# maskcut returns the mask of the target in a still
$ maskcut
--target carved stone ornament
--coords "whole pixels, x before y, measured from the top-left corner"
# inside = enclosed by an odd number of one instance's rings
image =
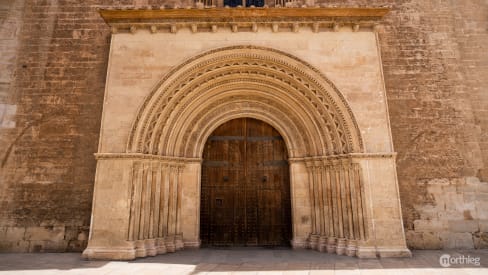
[[[134,91],[141,91],[139,108],[133,108],[125,127],[106,130],[119,116],[105,112],[101,136],[121,136],[117,149],[99,147],[93,204],[93,212],[88,245],[82,256],[89,259],[132,259],[166,253],[200,246],[200,212],[203,151],[208,137],[221,125],[235,118],[253,118],[268,124],[280,133],[286,147],[290,176],[292,223],[290,246],[364,258],[410,256],[403,229],[393,147],[370,147],[366,133],[364,141],[357,117],[370,119],[368,112],[353,112],[350,103],[323,71],[298,57],[298,52],[278,50],[269,45],[230,44],[224,43],[185,55],[186,59],[174,61],[152,88],[143,87],[136,81]],[[111,50],[116,49],[128,41],[144,48],[149,39],[175,39],[195,36],[195,32],[207,32],[203,36],[239,37],[238,32],[267,31],[252,36],[280,35],[300,39],[303,33],[321,40],[338,34],[313,34],[327,31],[350,32],[338,36],[369,37],[373,50],[377,36],[373,33],[355,33],[369,30],[388,9],[292,8],[189,9],[114,11],[100,11],[111,28],[123,33],[114,33]],[[123,74],[113,74],[117,66],[109,66],[108,99],[117,98]],[[371,132],[381,128],[382,135],[390,133],[387,119],[374,123]],[[147,48],[167,49],[160,43]],[[382,76],[379,72],[372,80],[380,82]],[[127,100],[118,109],[126,107],[133,101]],[[373,66],[381,66],[379,62],[372,62]],[[387,105],[376,105],[387,110]],[[122,56],[129,60],[133,56]]]
[[[128,143],[128,152],[164,155],[176,155],[198,159],[203,149],[202,142],[212,129],[197,133],[190,129],[205,129],[204,123],[218,117],[230,119],[233,112],[246,111],[256,116],[264,109],[268,110],[268,115],[256,117],[269,123],[284,134],[284,138],[290,140],[290,157],[344,154],[362,151],[362,141],[356,121],[344,98],[331,81],[310,65],[289,54],[272,49],[253,46],[233,46],[207,52],[188,60],[176,68],[164,78],[142,106],[134,124]],[[304,105],[311,113],[310,121],[298,111],[285,115],[282,110],[300,110],[296,104]],[[271,95],[283,97],[281,101],[273,100]],[[166,129],[181,129],[177,133]],[[281,121],[284,117],[288,117],[287,121]],[[242,91],[247,91],[245,97]],[[215,94],[221,95],[216,99]],[[266,101],[268,106],[263,106]]]
[[[152,32],[155,25],[159,31],[169,31],[176,34],[176,29],[189,28],[192,32],[205,31],[217,32],[222,29],[230,29],[234,32],[243,31],[258,31],[258,27],[271,29],[275,32],[282,31],[298,32],[301,27],[307,27],[315,32],[324,31],[338,31],[339,27],[348,27],[350,31],[368,30],[373,32],[373,26],[377,25],[379,20],[388,12],[389,8],[327,8],[317,7],[261,8],[217,8],[213,7],[205,8],[197,7],[197,8],[149,10],[101,10],[100,14],[109,25],[116,28],[120,31],[133,32],[140,29],[146,29]],[[318,24],[329,27],[320,29]]]

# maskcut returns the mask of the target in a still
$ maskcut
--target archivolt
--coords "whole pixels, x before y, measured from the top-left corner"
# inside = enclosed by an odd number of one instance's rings
[[[287,144],[290,157],[320,156],[358,152],[362,151],[362,142],[356,121],[345,99],[328,79],[310,65],[286,53],[272,49],[253,46],[233,46],[210,51],[190,59],[168,73],[148,97],[140,109],[129,137],[128,152],[132,152],[170,156],[200,158],[207,136],[218,126],[228,120],[239,117],[251,117],[263,120],[281,132]]]

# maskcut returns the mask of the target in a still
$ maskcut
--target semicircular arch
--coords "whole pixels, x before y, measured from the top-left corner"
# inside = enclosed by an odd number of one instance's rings
[[[206,138],[217,127],[229,119],[248,116],[265,121],[277,129],[284,137],[291,157],[301,157],[343,154],[363,151],[362,139],[354,116],[344,97],[332,83],[319,71],[307,63],[289,54],[273,49],[254,46],[233,46],[213,50],[196,56],[176,67],[167,74],[150,94],[140,108],[131,131],[127,148],[128,152],[180,157],[200,158]]]

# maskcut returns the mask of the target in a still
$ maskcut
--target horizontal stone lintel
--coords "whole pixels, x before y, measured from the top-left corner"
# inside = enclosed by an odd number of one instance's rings
[[[351,17],[352,18],[380,18],[387,14],[389,9],[384,7],[374,8],[313,8],[224,8],[190,9],[138,10],[100,10],[100,14],[108,24],[120,22],[150,22],[174,20],[184,20],[195,21],[210,20],[229,21],[237,19],[251,19],[260,20],[270,18],[278,18],[282,19],[293,18],[310,19]]]
[[[377,21],[389,11],[387,8],[211,8],[209,9],[181,9],[159,10],[100,10],[101,15],[107,24],[111,26],[113,33],[122,32],[130,32],[134,33],[142,29],[148,30],[152,33],[161,32],[176,33],[179,29],[188,28],[193,32],[215,32],[227,28],[233,32],[250,31],[256,32],[264,28],[270,28],[274,32],[292,31],[297,33],[302,28],[309,28],[315,32],[326,31],[338,31],[346,27],[353,31],[370,31],[378,25]]]

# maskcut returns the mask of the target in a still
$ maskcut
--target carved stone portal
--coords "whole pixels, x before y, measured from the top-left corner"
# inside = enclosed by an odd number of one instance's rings
[[[345,31],[318,33],[311,29],[306,32],[279,34],[270,29],[238,35],[229,30],[201,33],[189,30],[176,33],[113,33],[108,73],[95,185],[92,220],[89,243],[83,254],[88,259],[131,259],[170,252],[189,247],[199,247],[200,187],[202,152],[208,137],[219,125],[236,118],[248,117],[264,121],[280,133],[287,147],[290,171],[292,230],[291,246],[295,248],[310,248],[325,252],[361,257],[410,256],[403,231],[394,153],[392,145],[376,35],[372,32]]]

